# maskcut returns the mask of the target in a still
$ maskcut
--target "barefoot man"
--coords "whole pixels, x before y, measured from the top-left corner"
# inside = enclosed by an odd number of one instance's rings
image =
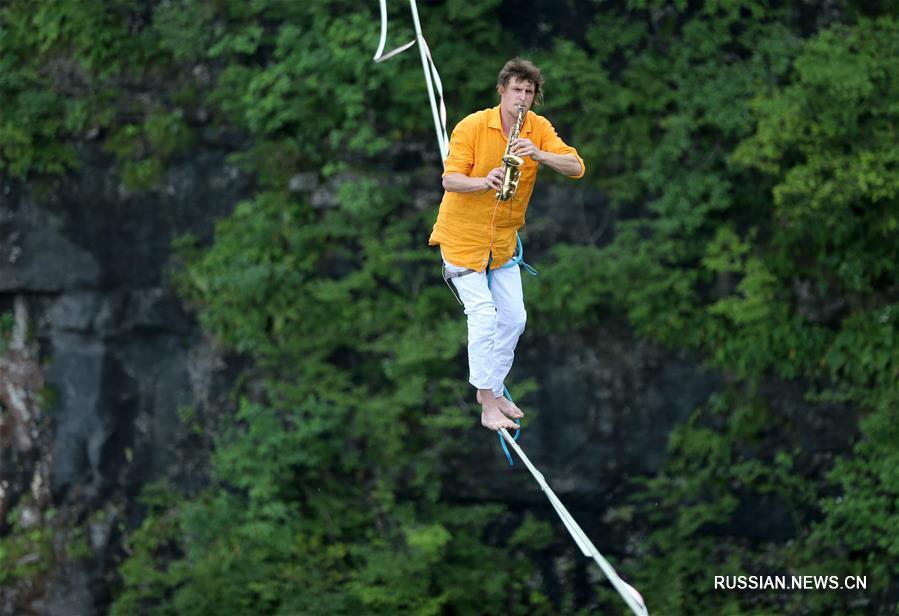
[[[530,111],[533,104],[542,102],[543,78],[538,68],[527,60],[516,58],[504,64],[497,81],[499,105],[468,115],[453,129],[442,182],[445,192],[429,243],[440,246],[444,265],[444,277],[455,286],[467,316],[468,338],[469,381],[477,390],[477,399],[482,407],[481,424],[492,430],[518,428],[512,420],[524,416],[519,408],[503,396],[505,379],[512,366],[516,344],[525,327],[526,319],[519,267],[500,268],[513,258],[517,243],[516,232],[522,226],[539,167],[544,165],[565,176],[578,179],[584,175],[585,166],[577,151],[563,142],[547,119]],[[517,189],[511,199],[502,201],[497,198],[503,175],[502,157],[506,149],[509,130],[517,122],[519,105],[524,105],[525,112],[518,139],[511,144],[510,152],[523,159]],[[489,266],[491,273],[490,288],[486,274]]]

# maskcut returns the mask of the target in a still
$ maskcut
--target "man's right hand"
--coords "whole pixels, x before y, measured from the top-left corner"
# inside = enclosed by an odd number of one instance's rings
[[[503,167],[499,167],[492,169],[484,179],[485,181],[486,189],[492,189],[498,191],[501,189],[503,176]]]
[[[442,182],[443,188],[449,192],[472,193],[482,193],[491,189],[499,191],[502,183],[502,166],[491,170],[486,177],[469,176],[461,173],[450,173],[443,177]]]

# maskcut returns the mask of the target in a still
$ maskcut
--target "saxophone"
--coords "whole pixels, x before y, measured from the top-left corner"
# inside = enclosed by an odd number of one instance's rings
[[[511,154],[510,149],[512,144],[519,136],[520,131],[526,111],[523,105],[517,106],[517,119],[510,129],[506,149],[502,158],[503,168],[503,175],[501,189],[497,192],[496,197],[501,201],[508,201],[513,197],[517,189],[520,175],[520,168],[524,162],[521,157]]]

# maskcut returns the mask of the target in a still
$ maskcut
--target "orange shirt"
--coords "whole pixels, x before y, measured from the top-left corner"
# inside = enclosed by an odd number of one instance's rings
[[[433,230],[429,240],[429,245],[440,245],[444,258],[454,265],[481,271],[486,269],[492,251],[491,269],[496,269],[512,258],[516,245],[516,232],[524,224],[525,215],[535,182],[539,164],[530,157],[525,156],[515,196],[507,202],[498,201],[494,189],[471,193],[445,192]],[[471,114],[458,123],[452,133],[443,175],[458,173],[473,177],[485,177],[493,168],[501,166],[508,138],[503,134],[499,106]],[[575,149],[565,144],[547,119],[528,110],[520,131],[520,137],[529,139],[541,150],[558,154],[574,154],[581,163],[581,172],[573,178],[583,177],[585,165]]]

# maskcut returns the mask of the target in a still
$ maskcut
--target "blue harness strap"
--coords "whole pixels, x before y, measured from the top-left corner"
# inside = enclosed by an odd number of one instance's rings
[[[519,266],[523,268],[530,274],[534,276],[538,275],[537,270],[523,261],[523,245],[520,237],[516,233],[517,243],[517,247],[512,259],[496,269],[505,269],[510,267]],[[502,434],[498,432],[498,436],[501,446],[510,466],[515,465]],[[489,290],[491,283],[491,272],[490,265],[492,262],[492,254],[489,259],[486,271],[488,288]],[[514,401],[507,387],[504,386],[503,394],[508,400],[514,404]],[[518,442],[520,435],[520,428],[515,430],[513,440]],[[515,423],[520,425],[520,419],[514,419]]]

